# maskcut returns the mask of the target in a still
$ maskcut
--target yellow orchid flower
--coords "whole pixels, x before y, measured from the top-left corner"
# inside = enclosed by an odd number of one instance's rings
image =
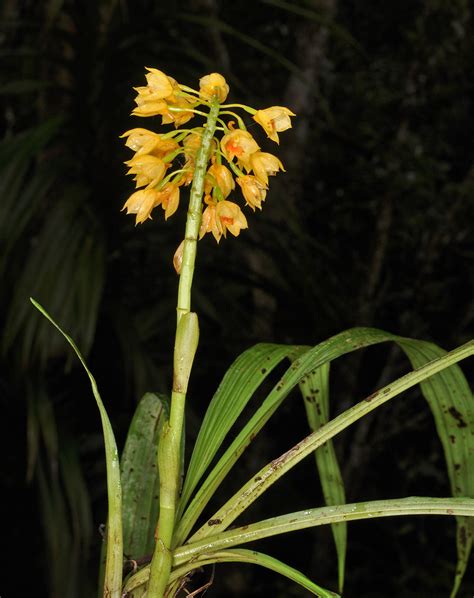
[[[255,212],[255,208],[262,209],[262,203],[265,199],[267,191],[267,187],[255,176],[249,175],[245,175],[236,179],[241,189],[247,204]]]
[[[224,238],[228,229],[234,236],[238,236],[242,229],[248,228],[247,221],[239,206],[232,202],[225,200],[215,202],[211,200],[207,200],[208,205],[203,213],[199,235],[200,240],[208,231],[212,233],[218,243],[223,234]]]
[[[159,183],[162,179],[166,170],[166,165],[159,157],[148,155],[137,155],[125,163],[131,167],[126,174],[135,174],[136,187],[149,186],[153,186]]]
[[[214,163],[209,168],[205,180],[204,191],[206,195],[210,195],[212,190],[216,185],[220,190],[224,199],[228,196],[235,187],[235,183],[232,174],[228,168],[221,164]]]
[[[172,152],[178,149],[179,145],[174,139],[163,139],[162,136],[146,129],[140,128],[134,128],[122,134],[121,138],[127,137],[125,145],[136,152],[136,156],[147,154],[153,155],[162,159],[167,154]]]
[[[263,127],[268,137],[277,143],[279,142],[278,132],[282,132],[292,127],[290,116],[296,116],[293,112],[285,107],[275,106],[262,110],[258,110],[252,118]]]
[[[241,229],[246,229],[248,226],[246,218],[237,204],[226,200],[224,200],[217,203],[216,210],[216,221],[221,230],[222,234],[226,237],[226,230],[228,230],[235,236],[239,235]]]
[[[212,73],[205,76],[200,79],[200,98],[206,100],[210,100],[214,95],[218,95],[218,99],[221,103],[225,101],[229,92],[229,87],[224,77],[218,73]]]
[[[250,160],[251,168],[254,172],[256,177],[264,186],[268,186],[268,175],[273,176],[280,170],[284,171],[285,170],[280,160],[272,154],[258,151],[250,155]]]
[[[229,162],[236,156],[240,167],[250,169],[250,155],[261,148],[249,132],[237,129],[223,136],[221,140],[221,149],[224,155]]]
[[[151,218],[151,212],[156,205],[156,200],[157,202],[159,192],[155,189],[150,188],[134,192],[125,203],[122,209],[122,211],[126,209],[128,214],[136,214],[136,225],[145,221],[146,219]]]
[[[147,81],[147,86],[151,91],[154,94],[163,99],[167,98],[172,95],[178,85],[174,79],[168,76],[163,72],[155,68],[145,67],[148,72],[145,76]]]

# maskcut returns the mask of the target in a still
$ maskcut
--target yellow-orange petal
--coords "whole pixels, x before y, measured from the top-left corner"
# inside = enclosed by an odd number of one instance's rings
[[[153,68],[147,67],[145,69],[149,71],[146,75],[147,85],[153,93],[163,98],[169,97],[173,92],[173,80],[160,70]]]
[[[250,162],[251,168],[254,172],[256,177],[263,185],[268,186],[268,176],[273,176],[280,170],[284,171],[285,170],[280,160],[272,154],[264,152],[255,152],[250,157]]]
[[[290,116],[296,116],[292,111],[285,107],[278,106],[274,106],[263,110],[258,110],[252,118],[263,127],[268,137],[277,143],[279,142],[278,132],[282,132],[292,127]]]
[[[122,211],[126,209],[128,214],[136,214],[136,224],[139,224],[145,221],[146,219],[151,218],[151,212],[155,206],[158,192],[154,189],[146,189],[144,190],[137,191],[130,196],[123,206]]]
[[[266,199],[267,187],[253,175],[245,175],[237,178],[237,182],[241,188],[247,205],[255,212],[255,208],[262,209],[262,202]]]

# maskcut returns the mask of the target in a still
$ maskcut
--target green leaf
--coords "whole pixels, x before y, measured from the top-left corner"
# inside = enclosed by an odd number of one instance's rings
[[[406,375],[368,397],[363,401],[346,411],[315,432],[306,437],[298,444],[263,468],[246,484],[193,535],[192,542],[210,535],[214,535],[227,527],[259,496],[298,462],[353,423],[385,402],[433,375],[474,353],[474,340],[466,344]],[[294,376],[301,379],[304,369],[307,373],[329,361],[328,356],[336,347],[341,352],[348,352],[350,346],[383,338],[383,333],[370,329],[353,329],[345,339],[347,350],[340,346],[340,342],[343,336],[339,335],[330,339],[332,346],[326,342],[307,352],[290,367],[291,371],[287,373],[267,399],[278,389],[280,393],[287,394],[295,384]]]
[[[443,446],[453,496],[467,496],[474,497],[474,478],[469,475],[471,464],[470,455],[474,454],[474,415],[470,389],[462,372],[458,366],[454,365],[441,374],[435,375],[420,385],[421,390],[429,405],[434,417],[438,433]],[[300,383],[311,430],[316,430],[329,421],[329,368],[324,366],[307,375]],[[332,442],[328,441],[316,451],[315,455],[326,504],[343,504],[345,500],[343,483]],[[418,368],[431,360],[445,355],[446,351],[431,343],[424,341],[400,337],[381,332],[385,338],[395,341],[410,359],[413,368]],[[453,590],[451,596],[454,598],[460,586],[471,552],[473,537],[473,520],[460,517],[457,521],[457,544],[458,560]],[[332,525],[338,555],[339,573],[339,589],[342,593],[346,544],[346,523]]]
[[[308,350],[308,347],[268,345],[257,345],[240,356],[248,355],[249,359],[242,364],[247,368],[240,368],[240,357],[232,367],[237,366],[234,375],[227,377],[230,371],[226,374],[219,387],[218,392],[222,397],[214,403],[214,398],[208,410],[213,409],[212,420],[220,418],[219,411],[231,409],[234,402],[239,405],[239,399],[234,399],[234,393],[239,392],[240,385],[245,381],[248,385],[246,401],[250,399],[249,393],[254,391],[259,385],[252,381],[254,376],[258,376],[258,368],[251,370],[253,359],[258,359],[257,347],[271,347],[286,351],[287,356],[297,357],[274,387],[270,393],[221,457],[200,487],[178,525],[174,546],[183,542],[197,518],[225,476],[250,444],[255,436],[275,412],[290,392],[306,374],[335,358],[343,354],[380,341],[381,332],[366,328],[362,334],[352,330],[341,333]],[[221,435],[219,445],[230,427],[221,430],[220,425],[225,425],[226,415],[224,414],[217,425],[213,427],[214,432]],[[201,452],[204,459],[205,448]]]
[[[307,348],[264,344],[259,344],[241,354],[228,370],[210,403],[202,424],[194,448],[182,492],[178,517],[183,511],[196,486],[213,459],[229,431],[256,390],[278,364],[286,357],[303,352]],[[189,530],[228,471],[247,447],[266,421],[262,420],[254,425],[250,434],[246,435],[239,444],[238,451],[233,451],[234,442],[226,453],[231,457],[225,460],[221,459],[195,497],[180,522],[175,534],[174,546],[183,542]]]
[[[322,366],[307,374],[301,381],[299,385],[303,396],[308,421],[311,432],[319,429],[329,421],[329,362]],[[343,480],[332,440],[329,440],[315,451],[315,457],[320,480],[326,505],[333,505],[344,504],[346,500]],[[347,544],[347,527],[345,523],[336,523],[331,526],[338,558],[338,582],[339,592],[343,592],[345,563]]]
[[[243,549],[234,549],[232,550],[222,550],[217,552],[207,553],[190,560],[184,564],[172,570],[170,577],[170,584],[183,578],[195,569],[208,565],[229,562],[236,562],[254,564],[267,568],[280,574],[290,579],[320,598],[338,598],[338,594],[320,587],[299,571],[292,567],[268,555],[255,551]],[[149,578],[149,565],[134,575],[129,577],[124,586],[124,593],[128,594],[132,592],[142,590],[146,588],[146,583]],[[137,594],[138,597],[143,594]]]
[[[474,453],[474,408],[472,394],[461,369],[457,366],[453,366],[441,374],[435,375],[421,384],[421,390],[429,405],[433,414],[438,434],[443,446],[453,496],[465,496],[474,497],[474,476],[472,476],[472,457]],[[458,559],[451,598],[455,597],[461,584],[469,559],[473,542],[474,520],[459,517],[457,521],[457,551]],[[447,353],[432,343],[398,337],[397,342],[407,355],[415,369],[432,360]]]
[[[151,553],[154,546],[154,536],[159,510],[159,478],[157,467],[156,453],[159,435],[164,423],[168,417],[168,401],[165,396],[147,392],[141,400],[138,405],[128,431],[127,437],[121,460],[121,474],[123,498],[122,505],[124,553],[129,559],[135,559]]]
[[[271,556],[255,551],[244,549],[235,549],[233,550],[224,550],[207,555],[186,566],[175,569],[170,576],[170,580],[178,579],[196,568],[215,563],[234,562],[253,564],[267,568],[288,578],[320,598],[338,598],[338,594],[318,586],[302,573],[296,569]]]
[[[383,517],[421,515],[441,515],[474,517],[474,499],[468,498],[450,498],[409,497],[405,498],[363,502],[336,506],[322,507],[287,514],[219,533],[201,540],[187,544],[175,550],[174,557],[175,566],[179,566],[196,559],[201,555],[269,537],[303,529],[330,524]]]
[[[32,304],[57,328],[74,350],[89,378],[93,394],[98,407],[101,419],[104,439],[107,475],[108,503],[107,548],[104,594],[111,598],[120,598],[121,594],[123,554],[122,519],[121,505],[122,499],[121,494],[120,471],[118,452],[111,424],[99,393],[95,379],[87,366],[81,353],[70,336],[64,332],[39,303],[30,297]]]

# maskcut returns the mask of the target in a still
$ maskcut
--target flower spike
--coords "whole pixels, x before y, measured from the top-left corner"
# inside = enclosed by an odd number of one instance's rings
[[[146,86],[136,87],[136,106],[132,114],[141,117],[161,116],[162,125],[173,125],[178,130],[159,133],[143,128],[134,128],[124,132],[125,145],[135,153],[126,163],[139,191],[135,191],[125,203],[123,209],[136,216],[136,225],[150,219],[154,208],[161,205],[166,220],[179,208],[181,187],[189,185],[201,176],[201,220],[197,236],[201,238],[208,233],[212,234],[218,243],[229,232],[235,236],[248,227],[247,219],[238,204],[228,199],[235,190],[237,183],[246,205],[252,210],[261,210],[269,189],[269,178],[285,168],[277,156],[261,151],[259,143],[247,130],[242,116],[228,108],[241,110],[252,117],[263,129],[270,139],[279,144],[279,134],[292,127],[291,117],[296,116],[289,108],[278,106],[258,110],[242,104],[223,105],[229,93],[229,85],[220,73],[211,73],[199,79],[199,91],[182,84],[156,68],[146,67]],[[213,132],[209,134],[208,123],[181,130],[182,125],[211,109],[215,110]],[[174,260],[176,270],[180,271],[183,248],[181,243]],[[200,151],[207,134],[206,156]],[[233,119],[226,124],[222,119],[229,116]],[[203,170],[202,159],[207,157],[207,163]],[[219,139],[216,130],[223,131]],[[173,168],[174,159],[180,162]]]

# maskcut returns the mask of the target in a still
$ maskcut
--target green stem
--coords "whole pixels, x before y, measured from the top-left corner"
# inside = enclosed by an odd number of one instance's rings
[[[202,213],[202,200],[206,170],[220,106],[216,95],[210,102],[210,110],[197,154],[186,224],[182,264],[178,290],[177,309],[177,325],[174,356],[173,388],[169,421],[164,428],[159,442],[158,457],[158,466],[160,478],[160,512],[157,530],[157,540],[150,567],[150,577],[148,585],[148,596],[155,598],[163,598],[169,579],[172,561],[172,557],[170,549],[174,528],[179,487],[183,427],[187,386],[194,356],[197,347],[198,331],[197,316],[191,313],[191,291],[197,247],[197,243]]]
[[[206,172],[210,149],[216,126],[220,105],[214,95],[200,147],[197,153],[196,161],[185,232],[182,267],[179,282],[177,310],[178,323],[182,315],[190,311],[191,303],[191,291],[198,236],[201,221],[202,209],[202,198],[204,187],[204,179]]]

